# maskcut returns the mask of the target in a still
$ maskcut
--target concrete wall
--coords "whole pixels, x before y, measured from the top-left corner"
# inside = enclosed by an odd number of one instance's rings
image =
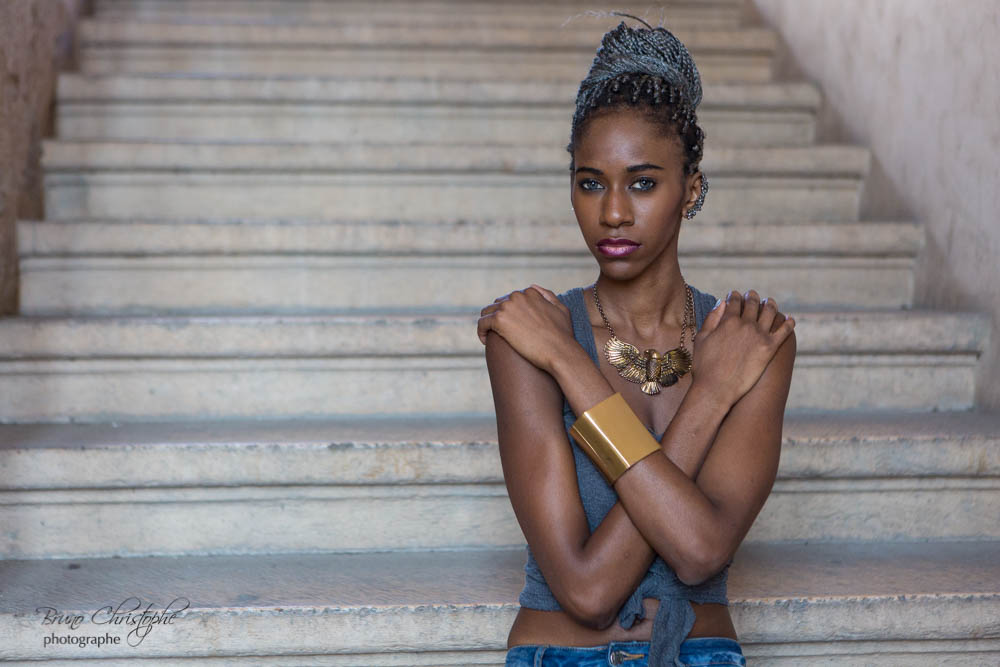
[[[826,140],[865,144],[873,150],[873,175],[868,181],[863,213],[865,218],[915,219],[926,227],[927,244],[917,264],[916,306],[991,311],[993,318],[992,340],[979,368],[977,405],[1000,408],[1000,114],[1000,1],[984,0],[752,0],[758,16],[781,33],[791,62],[785,72],[802,74],[821,85],[827,104],[820,126]]]
[[[73,31],[78,17],[87,10],[86,0],[0,0],[0,314],[13,314],[17,308],[17,264],[15,228],[17,218],[39,218],[43,215],[41,173],[39,167],[41,137],[51,135],[52,116],[51,108],[57,70],[73,66]]]

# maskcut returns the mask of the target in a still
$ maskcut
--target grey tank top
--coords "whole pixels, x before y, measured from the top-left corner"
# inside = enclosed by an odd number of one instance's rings
[[[728,571],[732,558],[716,575],[696,586],[687,585],[677,578],[675,571],[658,554],[640,583],[621,608],[618,621],[625,630],[646,616],[641,600],[647,597],[657,598],[660,602],[653,624],[649,661],[650,667],[684,667],[678,659],[680,645],[688,635],[695,621],[695,613],[688,602],[728,604],[727,591]],[[563,419],[574,457],[580,496],[591,534],[596,529],[618,499],[617,494],[569,433],[577,417],[564,397],[563,406]],[[520,606],[542,610],[562,610],[549,588],[528,544],[524,587],[519,597]],[[570,309],[575,338],[589,354],[595,365],[599,365],[596,344],[584,301],[584,287],[576,287],[556,296]],[[698,291],[692,286],[697,331],[716,302],[716,296]],[[658,442],[664,436],[649,429]]]

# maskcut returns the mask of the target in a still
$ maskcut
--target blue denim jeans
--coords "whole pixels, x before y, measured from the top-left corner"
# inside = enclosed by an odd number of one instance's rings
[[[577,647],[539,644],[515,646],[507,650],[505,667],[615,667],[619,665],[626,667],[648,667],[649,641],[614,641],[604,645],[592,647]],[[747,667],[739,642],[726,637],[697,637],[684,640],[680,647],[679,661],[687,667],[718,666]]]

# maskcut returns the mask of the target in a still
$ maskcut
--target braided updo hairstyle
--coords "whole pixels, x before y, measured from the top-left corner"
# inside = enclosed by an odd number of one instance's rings
[[[606,111],[629,108],[639,111],[661,128],[663,136],[678,135],[683,147],[685,175],[697,173],[703,152],[704,133],[698,124],[695,110],[702,97],[700,77],[694,62],[685,46],[671,33],[663,27],[654,28],[640,18],[619,12],[610,12],[614,15],[627,16],[639,20],[649,28],[630,28],[624,21],[604,35],[587,76],[579,86],[572,123],[570,141],[566,148],[571,156],[569,171],[574,171],[573,153],[589,120]]]

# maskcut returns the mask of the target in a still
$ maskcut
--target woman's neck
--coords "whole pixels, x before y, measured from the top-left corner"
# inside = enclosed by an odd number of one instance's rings
[[[631,336],[640,340],[654,340],[660,337],[656,334],[664,328],[678,329],[682,326],[686,300],[685,284],[677,262],[665,262],[663,270],[657,272],[647,271],[627,281],[621,281],[608,278],[602,273],[596,281],[598,293],[604,313],[620,337]]]

